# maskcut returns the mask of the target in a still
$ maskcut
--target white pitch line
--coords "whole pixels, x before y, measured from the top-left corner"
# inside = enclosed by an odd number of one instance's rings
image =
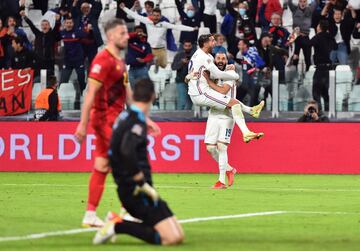
[[[0,238],[0,242],[13,241],[25,240],[38,239],[55,236],[60,236],[77,234],[87,232],[93,232],[99,230],[96,228],[91,228],[83,229],[85,228],[81,228],[79,229],[74,229],[61,231],[49,232],[40,233],[27,235],[23,236],[1,237]],[[273,211],[271,212],[264,212],[250,213],[233,215],[217,216],[198,218],[193,218],[189,219],[179,220],[179,222],[183,224],[196,222],[209,221],[221,220],[228,219],[241,218],[261,216],[281,214],[287,213],[284,211]]]
[[[360,215],[360,213],[352,212],[337,212],[305,211],[272,211],[268,212],[263,212],[249,213],[233,215],[216,216],[197,218],[193,218],[189,219],[179,220],[179,222],[183,224],[190,223],[207,221],[226,220],[226,219],[243,218],[261,216],[275,215],[286,214],[313,214],[336,215]],[[4,237],[0,237],[0,242],[13,241],[26,240],[37,239],[55,236],[60,236],[77,234],[87,232],[93,232],[99,230],[96,228],[89,228],[85,229],[81,228],[79,229],[75,229],[60,231],[40,233],[21,236]]]
[[[241,186],[239,187],[231,187],[230,190],[254,191],[279,191],[302,192],[360,192],[360,189],[330,189],[332,188],[327,189],[305,188],[292,188],[270,187],[251,187]],[[88,185],[68,184],[51,184],[47,183],[31,184],[23,184],[25,183],[18,184],[14,184],[10,183],[8,184],[0,184],[0,186],[36,186],[65,187],[88,187]],[[156,188],[175,189],[208,189],[211,187],[209,186],[185,186],[165,185],[161,185],[157,186],[155,185]],[[114,185],[106,185],[109,187],[117,187]]]

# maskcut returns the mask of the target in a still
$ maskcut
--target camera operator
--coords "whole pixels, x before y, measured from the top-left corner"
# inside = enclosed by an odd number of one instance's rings
[[[314,100],[308,102],[304,109],[304,113],[298,120],[298,122],[329,122],[329,120],[319,109],[318,103]]]

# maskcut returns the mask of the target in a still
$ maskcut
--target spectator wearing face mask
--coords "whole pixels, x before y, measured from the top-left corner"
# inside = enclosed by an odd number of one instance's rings
[[[322,12],[322,16],[324,17],[328,16],[329,24],[329,30],[330,34],[334,37],[336,41],[337,47],[336,49],[332,51],[330,56],[332,63],[336,64],[337,63],[344,65],[347,64],[349,54],[351,50],[350,45],[351,35],[352,35],[355,24],[356,17],[356,13],[354,9],[348,4],[347,11],[342,11],[341,9],[335,8],[333,10],[333,16],[329,16],[328,15],[328,12],[331,5],[327,4]]]
[[[147,37],[143,30],[142,26],[135,26],[135,32],[129,33],[128,47],[128,51],[126,57],[126,65],[130,65],[129,74],[129,81],[132,87],[133,88],[138,80],[143,79],[149,78],[148,72],[148,68],[147,64],[151,62],[154,57],[151,51],[150,45],[147,41]]]
[[[184,9],[180,1],[181,0],[175,0],[176,5],[183,25],[194,27],[200,27],[200,23],[202,19],[203,15],[204,8],[204,0],[200,0],[200,6],[198,10],[195,10],[195,8],[192,4],[188,4],[184,12]],[[193,32],[182,31],[180,35],[180,42],[182,45],[185,40],[191,41],[193,45],[196,45],[198,36],[198,30],[197,30]]]
[[[43,69],[47,70],[48,75],[54,75],[55,53],[55,46],[57,42],[61,40],[59,31],[60,23],[59,21],[60,17],[58,14],[57,18],[57,22],[54,28],[52,30],[49,21],[45,19],[41,21],[41,29],[40,31],[26,15],[25,11],[21,11],[20,14],[33,32],[35,36],[34,47],[34,51],[36,55],[36,59],[37,65],[35,75],[36,76],[40,75],[40,70]]]
[[[226,7],[229,13],[233,19],[231,27],[231,30],[226,37],[228,44],[228,50],[232,55],[236,55],[238,50],[237,46],[239,39],[246,39],[250,45],[255,45],[256,41],[255,21],[256,17],[256,11],[257,1],[250,1],[249,4],[245,1],[240,3],[236,5],[237,4],[231,5],[230,0],[226,0]]]

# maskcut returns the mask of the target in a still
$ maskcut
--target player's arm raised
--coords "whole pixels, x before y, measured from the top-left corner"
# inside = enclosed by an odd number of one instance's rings
[[[214,81],[210,79],[210,76],[208,71],[203,71],[203,75],[207,81],[210,87],[211,88],[220,93],[225,95],[226,94],[228,93],[231,87],[227,84],[225,84],[222,86],[217,85]]]
[[[80,122],[77,127],[75,134],[75,136],[78,142],[81,143],[84,139],[86,135],[87,127],[90,115],[90,111],[94,102],[95,96],[97,92],[100,88],[101,87],[101,83],[93,79],[89,78],[88,81],[88,88],[84,101],[82,108],[81,114],[81,118]]]
[[[213,79],[231,80],[237,80],[239,79],[239,75],[234,71],[223,71],[219,70],[217,66],[212,62],[210,62],[207,70],[210,72],[210,77]]]

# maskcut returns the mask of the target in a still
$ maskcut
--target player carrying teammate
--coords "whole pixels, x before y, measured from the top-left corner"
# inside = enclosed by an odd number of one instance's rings
[[[132,96],[132,92],[128,83],[125,63],[120,57],[120,53],[127,45],[128,37],[129,39],[126,23],[120,19],[111,19],[104,27],[108,42],[106,48],[97,54],[92,63],[88,79],[88,88],[82,109],[81,120],[76,129],[75,136],[80,143],[85,139],[89,117],[96,136],[95,147],[95,159],[94,168],[89,181],[88,202],[87,209],[82,222],[83,227],[100,227],[104,225],[104,222],[96,216],[96,209],[103,194],[105,181],[107,174],[110,170],[109,166],[108,153],[113,124],[118,115],[124,108],[127,98],[130,103]],[[149,122],[155,131],[159,133],[159,130],[153,122]]]
[[[205,70],[209,71],[212,79],[233,80],[239,80],[239,75],[234,71],[222,71],[218,69],[214,63],[214,59],[210,53],[211,53],[215,45],[215,41],[213,35],[209,34],[200,36],[198,42],[200,48],[195,52],[190,61],[189,66],[189,72],[196,77],[191,77],[189,84],[189,89],[188,93],[194,104],[202,106],[208,106],[211,108],[215,108],[223,110],[227,108],[230,108],[234,121],[240,129],[243,135],[243,140],[247,143],[254,139],[259,139],[265,134],[251,132],[247,127],[244,118],[240,101],[218,92],[212,89],[208,84],[202,73]]]
[[[228,163],[227,147],[230,142],[231,136],[233,131],[234,123],[230,110],[226,109],[219,109],[212,107],[209,112],[206,126],[205,139],[206,148],[208,152],[219,164],[219,179],[212,188],[217,189],[226,189],[225,178],[225,174],[228,179],[228,186],[232,186],[234,181],[234,176],[236,173],[236,169],[230,166]],[[211,88],[220,93],[234,98],[236,97],[236,81],[232,80],[225,81],[219,80],[211,80],[207,71],[203,71],[203,75]],[[258,119],[265,102],[263,100],[260,104],[254,107],[249,107],[240,102],[243,111]],[[215,64],[219,70],[224,71],[226,70],[228,61],[226,54],[222,52],[218,52],[215,56]]]
[[[165,245],[169,245],[180,244],[184,238],[184,234],[182,228],[168,206],[166,202],[160,199],[158,194],[152,185],[151,169],[147,154],[147,131],[145,117],[149,112],[150,108],[155,96],[153,83],[147,78],[136,83],[134,89],[133,103],[128,110],[121,113],[115,123],[111,143],[109,156],[112,169],[112,173],[117,186],[117,192],[122,204],[129,213],[138,219],[142,220],[142,223],[132,222],[127,221],[114,214],[111,220],[108,221],[103,228],[98,231],[93,240],[93,244],[101,244],[106,242],[116,234],[128,234],[152,244]]]

